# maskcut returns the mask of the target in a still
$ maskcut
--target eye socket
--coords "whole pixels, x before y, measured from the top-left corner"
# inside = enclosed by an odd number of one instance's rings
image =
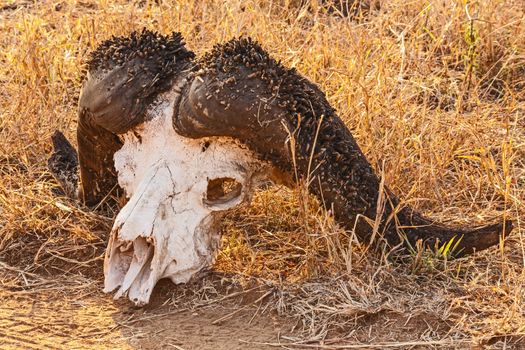
[[[206,205],[217,207],[236,204],[231,202],[238,199],[242,192],[242,184],[233,178],[225,177],[208,180],[208,184],[206,194],[204,201]]]

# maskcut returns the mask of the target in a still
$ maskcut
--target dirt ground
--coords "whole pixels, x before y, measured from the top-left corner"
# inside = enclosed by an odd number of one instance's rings
[[[88,281],[70,281],[65,285],[58,282],[50,285],[48,280],[45,287],[26,290],[12,290],[0,286],[0,349],[7,349],[186,349],[267,349],[273,347],[260,343],[276,343],[281,332],[294,326],[291,321],[268,313],[261,314],[257,306],[246,302],[246,294],[216,303],[191,309],[185,306],[188,300],[178,300],[177,305],[173,305],[171,289],[177,288],[168,282],[162,283],[156,290],[153,302],[145,308],[138,308],[125,301],[112,301],[111,297],[101,292],[101,285]]]
[[[137,308],[126,302],[112,301],[110,297],[100,292],[100,285],[85,287],[56,285],[33,291],[11,291],[5,288],[0,288],[0,330],[0,348],[5,349],[168,349],[259,349],[286,348],[288,344],[294,348],[331,348],[330,344],[318,347],[312,344],[292,345],[290,334],[297,321],[270,313],[261,313],[261,308],[253,304],[254,295],[242,293],[234,297],[197,308],[188,308],[183,305],[189,300],[178,300],[177,305],[172,305],[172,295],[170,289],[177,288],[166,282],[156,289],[153,303],[145,308]],[[398,334],[396,339],[411,338],[429,329],[447,330],[446,323],[436,325],[435,321],[418,317],[413,320],[390,320],[384,315],[371,315],[363,321],[369,325],[363,336],[370,336],[371,331],[377,332],[382,325],[390,325],[372,337],[381,340],[384,336],[387,340],[393,330]],[[406,348],[420,348],[416,342],[406,341]],[[403,342],[397,342],[386,347],[404,348]],[[451,348],[458,348],[462,343],[447,344]],[[357,343],[345,346],[349,348],[361,348]],[[340,348],[344,346],[342,342],[333,346]],[[372,343],[371,348],[380,348]],[[358,329],[363,330],[362,324]],[[360,345],[365,348],[366,343]]]
[[[193,284],[176,286],[166,280],[161,281],[156,287],[150,304],[145,307],[136,307],[126,300],[112,300],[111,296],[102,292],[102,280],[76,275],[46,277],[3,270],[0,282],[0,349],[185,349],[223,349],[227,350],[244,349],[391,349],[483,349],[487,348],[504,349],[521,349],[525,344],[522,339],[496,339],[482,346],[473,344],[469,338],[450,338],[451,324],[430,314],[419,314],[409,315],[384,309],[357,315],[353,327],[332,331],[326,339],[306,339],[300,335],[301,320],[277,314],[271,305],[279,301],[269,288],[263,286],[233,287],[222,279],[220,274],[214,274]],[[21,276],[28,287],[15,286],[10,282]]]

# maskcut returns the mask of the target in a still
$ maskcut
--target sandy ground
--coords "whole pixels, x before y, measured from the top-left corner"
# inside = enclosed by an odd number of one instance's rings
[[[301,320],[278,315],[272,309],[277,301],[268,288],[263,286],[232,287],[231,283],[222,281],[220,273],[188,285],[174,285],[167,281],[160,281],[154,291],[150,304],[144,307],[136,307],[126,300],[114,300],[102,291],[102,280],[95,278],[75,275],[44,277],[32,274],[6,272],[0,263],[0,349],[175,349],[179,350],[202,349],[234,350],[243,349],[420,349],[525,349],[524,339],[520,337],[513,339],[493,339],[483,345],[473,343],[472,339],[450,336],[452,324],[431,314],[419,313],[409,315],[389,310],[379,310],[356,316],[354,326],[330,331],[326,339],[307,339],[300,336]]]
[[[186,308],[186,300],[178,300],[177,305],[172,305],[172,295],[166,291],[175,287],[166,282],[156,289],[153,302],[145,308],[138,308],[125,301],[112,301],[108,295],[103,294],[97,284],[71,283],[63,285],[46,282],[29,290],[14,290],[10,288],[0,287],[0,349],[171,349],[267,349],[272,347],[261,343],[275,343],[280,332],[286,328],[290,329],[291,323],[275,315],[261,314],[256,306],[246,302],[246,295],[192,309]]]

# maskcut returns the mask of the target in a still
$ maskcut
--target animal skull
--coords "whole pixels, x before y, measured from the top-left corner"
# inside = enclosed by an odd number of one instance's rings
[[[178,135],[172,126],[173,103],[177,95],[172,91],[160,97],[162,102],[148,112],[149,120],[123,136],[123,146],[114,156],[115,167],[118,172],[118,184],[124,189],[129,200],[117,216],[111,233],[104,264],[105,282],[105,292],[111,292],[118,288],[115,298],[126,295],[135,303],[140,305],[148,303],[152,290],[159,279],[169,278],[175,283],[184,283],[200,270],[213,262],[215,252],[219,246],[218,219],[227,211],[249,200],[254,188],[263,178],[265,164],[260,161],[248,150],[233,140],[224,138],[204,139],[191,139]],[[225,193],[221,186],[233,184],[229,192]]]
[[[495,245],[513,229],[510,221],[473,229],[450,227],[425,217],[402,202],[380,181],[350,132],[318,87],[292,69],[288,69],[276,61],[259,45],[248,38],[234,39],[216,47],[197,62],[193,53],[185,48],[180,32],[166,36],[145,30],[126,37],[115,37],[102,43],[92,55],[88,63],[89,74],[79,98],[78,154],[61,133],[53,139],[55,151],[50,160],[50,168],[67,193],[74,193],[77,186],[76,167],[80,167],[81,185],[77,194],[87,206],[96,206],[114,193],[118,183],[130,199],[116,218],[105,257],[105,292],[117,289],[116,298],[126,294],[137,304],[147,304],[156,281],[168,277],[176,283],[185,282],[213,260],[219,241],[216,222],[225,211],[248,201],[255,186],[267,177],[289,185],[300,179],[308,180],[308,190],[332,211],[337,222],[357,235],[363,243],[386,244],[395,247],[404,244],[411,249],[421,242],[427,247],[434,249],[443,243],[456,242],[453,256],[461,256]],[[221,186],[229,181],[236,183],[231,191],[223,191]]]

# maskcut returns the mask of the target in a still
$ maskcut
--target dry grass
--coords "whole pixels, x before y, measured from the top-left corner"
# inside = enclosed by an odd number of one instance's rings
[[[352,131],[371,163],[381,172],[392,189],[424,213],[448,223],[475,225],[511,217],[517,226],[504,245],[461,260],[447,261],[428,253],[416,252],[401,263],[359,247],[350,233],[342,232],[301,189],[274,188],[257,193],[252,207],[231,213],[223,230],[225,239],[215,268],[239,282],[256,279],[275,288],[272,305],[281,312],[301,316],[299,326],[308,341],[347,341],[373,342],[402,347],[460,346],[466,343],[499,346],[518,341],[525,335],[525,246],[521,219],[525,217],[525,3],[521,0],[383,1],[381,9],[349,19],[327,12],[313,0],[311,7],[295,7],[292,1],[204,1],[39,1],[6,0],[0,2],[0,209],[0,260],[30,273],[87,273],[94,278],[101,278],[101,257],[113,212],[93,213],[53,194],[54,183],[45,169],[50,150],[50,135],[59,128],[72,138],[76,125],[76,105],[86,54],[105,38],[145,27],[163,32],[181,31],[189,48],[200,55],[215,44],[243,34],[257,39],[271,54],[319,84]]]

